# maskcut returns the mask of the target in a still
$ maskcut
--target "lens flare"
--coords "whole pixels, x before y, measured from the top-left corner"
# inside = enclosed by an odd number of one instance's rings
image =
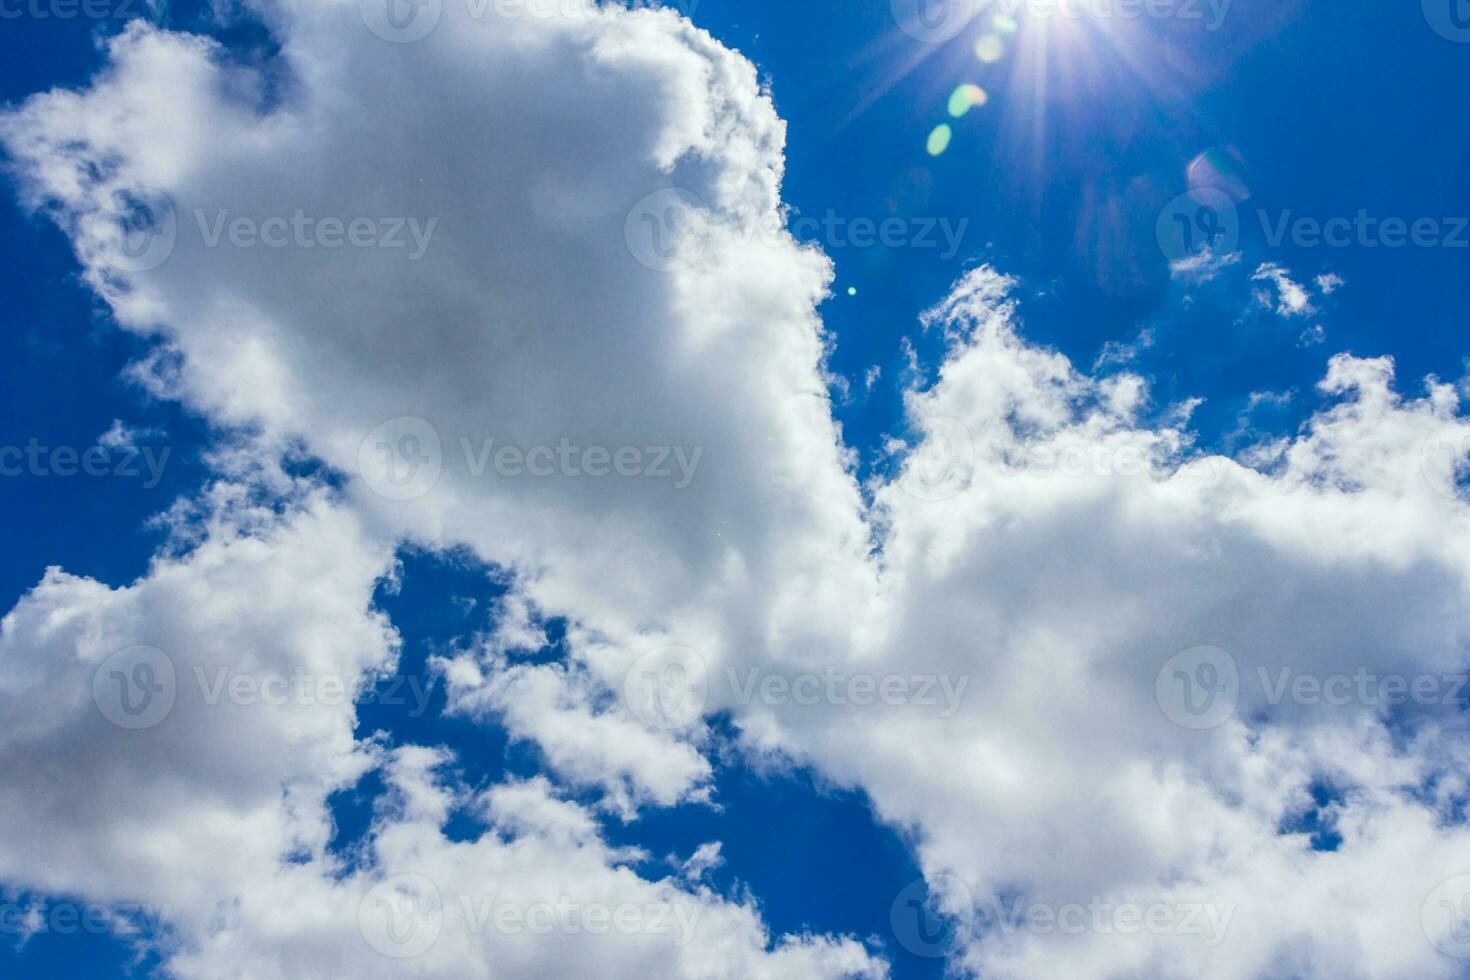
[[[933,129],[927,140],[927,151],[932,156],[938,156],[944,153],[950,145],[953,135],[953,129],[947,124],[940,124]]]
[[[984,34],[975,42],[975,54],[982,63],[993,64],[999,61],[1005,55],[1005,44],[1001,37],[995,34]]]
[[[971,109],[985,105],[989,99],[988,94],[978,85],[969,83],[958,86],[952,93],[948,101],[948,113],[955,118],[960,118],[966,115]]]

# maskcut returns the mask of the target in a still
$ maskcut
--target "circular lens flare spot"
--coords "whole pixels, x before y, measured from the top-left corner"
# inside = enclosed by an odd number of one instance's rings
[[[948,113],[955,118],[960,118],[964,116],[973,108],[985,105],[988,101],[988,94],[980,86],[967,83],[956,88],[952,93],[948,102]]]
[[[1194,158],[1187,167],[1186,174],[1191,191],[1210,189],[1221,191],[1237,203],[1245,202],[1251,195],[1249,188],[1241,175],[1244,165],[1238,153],[1231,147],[1213,147]]]
[[[953,129],[947,124],[939,124],[930,134],[927,141],[927,152],[932,156],[939,156],[947,150],[953,138]]]
[[[994,17],[992,22],[995,30],[1003,34],[1015,34],[1019,29],[1019,22],[1013,17],[1004,13],[997,13]]]
[[[982,63],[992,64],[1000,60],[1005,55],[1005,44],[1001,37],[995,34],[985,34],[978,39],[975,44],[975,54]]]

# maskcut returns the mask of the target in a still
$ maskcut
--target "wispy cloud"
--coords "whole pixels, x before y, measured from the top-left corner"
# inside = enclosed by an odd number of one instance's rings
[[[1306,288],[1294,281],[1286,267],[1276,263],[1263,263],[1252,276],[1252,281],[1269,283],[1275,286],[1275,296],[1265,290],[1258,292],[1257,298],[1261,305],[1270,308],[1274,306],[1275,312],[1284,317],[1306,316],[1316,312]]]
[[[1199,251],[1185,258],[1171,262],[1170,266],[1171,274],[1175,280],[1194,284],[1206,283],[1218,277],[1223,270],[1239,263],[1243,257],[1240,251],[1217,254],[1207,245]]]

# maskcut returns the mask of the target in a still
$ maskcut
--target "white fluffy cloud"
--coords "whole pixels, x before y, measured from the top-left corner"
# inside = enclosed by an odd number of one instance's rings
[[[326,793],[351,783],[373,763],[372,749],[353,738],[354,710],[346,697],[308,705],[302,697],[231,696],[231,685],[273,678],[347,682],[393,666],[397,639],[384,618],[369,611],[372,589],[392,553],[365,538],[355,519],[314,499],[290,521],[267,531],[257,529],[263,514],[234,512],[187,558],[160,558],[140,582],[116,589],[54,569],[0,623],[0,694],[9,723],[0,738],[8,766],[0,801],[14,844],[0,852],[0,877],[24,885],[110,901],[142,900],[200,912],[214,897],[299,848],[321,847],[329,830],[319,803]],[[126,651],[141,647],[156,651],[133,658]],[[137,714],[122,712],[124,698]]]
[[[407,746],[386,754],[377,741],[355,741],[352,693],[396,666],[397,638],[383,616],[370,609],[374,583],[392,570],[391,548],[368,538],[350,513],[313,496],[282,518],[246,509],[216,520],[207,539],[183,558],[162,559],[137,583],[117,590],[54,570],[0,623],[0,699],[10,723],[0,737],[7,769],[0,800],[12,844],[0,849],[0,876],[8,885],[126,909],[141,906],[153,932],[133,938],[164,954],[171,974],[182,977],[397,976],[409,961],[419,976],[524,976],[584,972],[612,976],[880,976],[881,967],[854,940],[769,936],[753,905],[732,903],[696,883],[644,880],[627,866],[642,855],[606,846],[592,813],[560,798],[545,780],[501,784],[474,801],[437,773],[453,759],[443,750]],[[326,798],[380,765],[392,794],[379,802],[362,861],[350,865],[327,849],[332,829]],[[442,832],[454,804],[469,804],[490,827],[474,841],[453,842]]]
[[[1420,912],[1433,887],[1462,869],[1470,834],[1452,816],[1463,802],[1464,712],[1451,703],[1394,708],[1377,698],[1281,695],[1281,677],[1352,675],[1432,679],[1437,698],[1461,697],[1470,633],[1463,609],[1467,585],[1465,500],[1454,496],[1453,453],[1470,435],[1450,386],[1435,384],[1420,401],[1394,394],[1390,361],[1334,358],[1321,389],[1337,403],[1319,413],[1271,474],[1215,458],[1175,469],[1182,433],[1138,425],[1135,403],[1016,338],[1000,278],[978,269],[939,310],[954,340],[937,385],[910,395],[914,415],[955,419],[972,437],[976,461],[966,485],[940,504],[885,485],[877,494],[887,520],[885,590],[890,662],[971,677],[973,696],[954,720],[916,716],[834,730],[827,717],[785,723],[828,770],[867,788],[889,820],[920,827],[925,868],[963,881],[979,908],[967,961],[989,976],[1273,976],[1283,962],[1310,976],[1453,976],[1458,966],[1426,942]],[[998,928],[983,915],[1015,897],[1049,910],[1100,903],[1212,909],[1231,922],[1217,946],[1197,935]],[[1227,693],[1239,703],[1210,729],[1194,731],[1167,673],[1161,702],[1156,679],[1175,655],[1203,646],[1221,648],[1240,679]],[[1338,852],[1312,852],[1305,835],[1282,834],[1318,782],[1341,789]],[[1175,662],[1193,681],[1200,661]]]
[[[159,338],[159,356],[140,373],[222,422],[258,428],[255,446],[304,447],[356,477],[347,492],[373,540],[463,541],[523,574],[547,607],[574,606],[600,629],[578,634],[578,645],[632,662],[658,628],[716,636],[731,607],[768,598],[767,582],[793,561],[817,571],[830,554],[860,554],[865,533],[824,400],[816,303],[829,277],[826,258],[755,226],[776,223],[783,129],[748,64],[669,11],[609,9],[578,17],[473,18],[460,6],[423,42],[392,46],[364,28],[356,3],[274,8],[267,13],[284,46],[278,102],[265,106],[261,79],[200,39],[135,27],[112,42],[108,67],[87,92],[39,95],[2,123],[28,201],[51,211],[72,234],[89,281],[111,304],[120,325]],[[502,690],[512,733],[543,742],[550,767],[569,781],[610,787],[609,807],[700,798],[710,765],[676,733],[650,730],[582,696],[591,678],[579,672],[485,673],[456,708],[470,712]],[[347,892],[328,891],[319,857],[269,885],[240,875],[236,903],[278,917],[279,889],[300,890],[319,911],[273,947],[261,922],[216,936],[209,914],[181,921],[180,972],[308,975],[348,947],[366,955]],[[671,959],[668,941],[634,936],[626,962],[584,939],[601,972],[648,976],[655,961],[681,976],[849,975],[878,969],[860,945],[811,937],[769,940],[752,911],[699,892],[700,932]],[[295,732],[347,758],[302,753],[273,770],[260,752],[263,821],[279,819],[279,791],[298,775],[319,778],[316,796],[295,806],[323,844],[322,794],[371,764],[371,746],[352,743],[350,704],[330,717],[301,712],[338,738]],[[361,476],[359,453],[373,454],[381,422],[409,415],[428,421],[442,445],[443,481],[420,501],[390,501]],[[716,217],[697,266],[673,276],[637,244],[639,199],[676,184],[692,191]],[[486,449],[558,447],[564,440],[584,449],[575,466],[618,468],[610,477],[503,478],[475,467]],[[666,894],[578,841],[557,885],[571,896]],[[418,227],[425,249],[329,247],[323,220]],[[167,232],[165,259],[130,244],[114,219],[144,205]],[[503,950],[474,945],[443,953],[446,975],[506,974]],[[130,876],[99,866],[85,883],[41,879],[15,866],[16,884],[124,894]],[[524,944],[524,968],[537,976],[594,962],[552,951],[560,937]],[[264,826],[240,856],[268,871],[286,857],[277,827]],[[802,594],[840,587],[816,576],[791,591],[787,618],[805,622]],[[343,546],[323,540],[311,556],[327,575]],[[177,818],[203,837],[218,828],[183,806]],[[6,632],[13,649],[31,649],[35,639],[18,624]],[[286,629],[286,616],[254,609],[260,629]],[[620,448],[639,453],[640,476],[624,477]],[[247,245],[230,224],[239,218],[262,237]],[[220,738],[230,738],[229,718],[211,713]],[[152,875],[173,882],[179,871],[165,862]],[[48,581],[15,615],[57,588]],[[764,614],[751,616],[751,638],[765,627]],[[228,774],[231,758],[202,760]],[[86,769],[72,791],[90,793]]]
[[[1292,279],[1290,272],[1278,263],[1263,263],[1252,276],[1252,281],[1271,283],[1275,288],[1275,299],[1269,290],[1262,291],[1258,296],[1258,301],[1263,307],[1272,308],[1283,317],[1308,316],[1316,312],[1306,288]],[[1323,291],[1330,293],[1330,288]]]
[[[391,974],[401,964],[365,943],[357,909],[412,910],[437,941],[413,961],[428,975],[814,976],[880,972],[882,964],[852,939],[769,938],[754,911],[696,886],[641,880],[596,833],[596,816],[709,797],[707,713],[729,710],[750,753],[794,758],[870,795],[881,818],[912,831],[924,872],[965,922],[955,961],[993,976],[1453,976],[1420,918],[1430,891],[1463,861],[1464,714],[1441,705],[1317,704],[1275,693],[1279,674],[1443,676],[1466,670],[1467,509],[1455,479],[1469,431],[1450,386],[1397,395],[1390,361],[1334,358],[1321,388],[1327,407],[1260,472],[1222,458],[1192,459],[1187,405],[1161,411],[1138,376],[1092,377],[1018,337],[1009,279],[977,268],[925,317],[949,342],[936,384],[906,394],[918,446],[894,442],[895,477],[858,488],[828,400],[817,304],[831,276],[826,258],[778,232],[784,128],[747,62],[667,11],[600,8],[569,17],[512,17],[447,3],[437,29],[416,43],[388,44],[365,28],[354,3],[273,5],[264,12],[283,46],[274,86],[201,40],[135,27],[112,43],[107,68],[89,90],[36,96],[0,122],[28,203],[53,213],[122,326],[157,338],[150,383],[220,421],[259,429],[258,452],[309,451],[351,477],[343,494],[245,539],[227,527],[125,591],[53,574],[5,622],[0,690],[24,706],[7,754],[76,775],[49,789],[170,829],[66,866],[52,852],[101,833],[84,815],[49,821],[31,793],[4,797],[7,814],[36,826],[24,849],[0,845],[0,877],[31,888],[179,902],[172,968],[183,976]],[[441,832],[456,787],[438,750],[354,743],[351,710],[175,714],[202,750],[181,759],[158,727],[125,744],[137,759],[88,758],[88,667],[120,643],[150,643],[208,665],[238,646],[288,665],[314,657],[353,677],[392,662],[392,629],[370,611],[371,587],[400,539],[468,547],[517,573],[498,633],[441,664],[456,712],[494,718],[538,749],[560,784],[602,791],[598,804],[572,804],[547,780],[494,786],[480,802],[492,830],[461,844]],[[685,945],[645,933],[546,939],[474,926],[461,899],[490,890],[504,902],[683,908],[698,924]],[[381,763],[395,788],[371,834],[366,868],[337,868],[325,854],[324,794]],[[1054,910],[1095,904],[1210,911],[1221,931],[1018,928],[995,911],[1015,902]],[[1233,665],[1235,710],[1204,729],[1176,697],[1171,662],[1190,680]],[[1320,783],[1333,786],[1337,852],[1315,851],[1292,827]],[[527,663],[539,614],[568,617],[564,663]],[[114,219],[151,200],[163,239],[136,228],[130,250]],[[1305,313],[1284,270],[1263,269],[1285,314]],[[342,243],[357,218],[364,243],[401,220],[405,247]],[[195,854],[239,847],[202,870],[171,854],[178,838]],[[627,692],[647,678],[658,714]]]

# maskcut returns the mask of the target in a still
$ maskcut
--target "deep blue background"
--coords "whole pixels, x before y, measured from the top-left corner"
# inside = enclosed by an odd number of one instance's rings
[[[836,339],[832,367],[854,383],[837,407],[849,443],[868,451],[899,431],[903,337],[932,364],[942,340],[919,332],[915,319],[966,268],[983,259],[1023,279],[1025,334],[1090,366],[1106,341],[1128,341],[1148,326],[1158,339],[1137,366],[1154,377],[1159,403],[1196,394],[1209,398],[1199,417],[1206,445],[1220,444],[1252,390],[1298,390],[1294,402],[1261,423],[1289,432],[1310,412],[1326,358],[1336,351],[1396,356],[1405,389],[1430,372],[1457,379],[1463,372],[1470,250],[1268,248],[1253,209],[1309,216],[1447,217],[1470,214],[1465,177],[1470,138],[1460,102],[1470,76],[1470,46],[1449,43],[1426,27],[1418,2],[1237,1],[1219,33],[1170,22],[1134,25],[1135,41],[1117,50],[1101,39],[1055,48],[1041,72],[1018,71],[1015,52],[987,67],[969,54],[973,33],[932,49],[896,31],[886,2],[700,0],[694,20],[756,61],[790,127],[786,198],[802,215],[883,218],[892,215],[970,220],[962,252],[946,262],[936,249],[863,249],[827,243],[838,277],[823,314]],[[171,404],[152,403],[119,376],[143,344],[116,331],[80,282],[64,238],[45,221],[21,214],[11,193],[0,194],[0,318],[0,445],[88,446],[117,419],[161,431],[146,441],[172,450],[165,481],[151,490],[130,478],[0,478],[0,513],[6,516],[0,600],[7,609],[54,564],[119,585],[143,573],[161,537],[146,522],[200,483],[207,429]],[[728,862],[713,878],[723,890],[749,884],[776,934],[806,928],[881,937],[900,977],[939,976],[938,964],[906,956],[887,936],[889,902],[918,872],[897,835],[874,825],[862,799],[817,787],[802,773],[770,781],[728,768],[717,777],[722,813],[696,806],[650,815],[631,827],[609,825],[610,836],[661,857],[720,839]],[[1153,229],[1161,207],[1184,189],[1188,161],[1213,148],[1251,194],[1243,206],[1242,263],[1205,288],[1172,283]],[[492,572],[461,559],[408,554],[403,592],[379,597],[405,635],[405,671],[422,671],[425,656],[471,634],[498,588]],[[97,34],[118,29],[117,21],[0,19],[0,98],[10,103],[50,86],[81,84],[98,65]],[[363,732],[456,747],[464,775],[474,786],[539,770],[534,755],[486,727],[375,706],[363,708]],[[129,952],[107,938],[38,936],[20,952],[0,936],[0,976],[111,977],[128,973]],[[1284,264],[1301,283],[1330,270],[1348,281],[1311,319],[1287,322],[1250,308],[1249,273],[1266,260]],[[935,159],[923,147],[953,88],[966,81],[984,85],[992,101],[956,122],[953,146]],[[371,780],[334,801],[345,854],[365,828],[376,786]],[[1302,349],[1296,337],[1315,322],[1328,331],[1325,345]],[[172,8],[172,25],[199,25],[195,7]],[[872,365],[884,370],[870,397],[860,381]],[[476,596],[480,613],[466,614],[454,596]],[[1295,830],[1320,831],[1309,816]],[[462,820],[450,833],[476,831]]]

